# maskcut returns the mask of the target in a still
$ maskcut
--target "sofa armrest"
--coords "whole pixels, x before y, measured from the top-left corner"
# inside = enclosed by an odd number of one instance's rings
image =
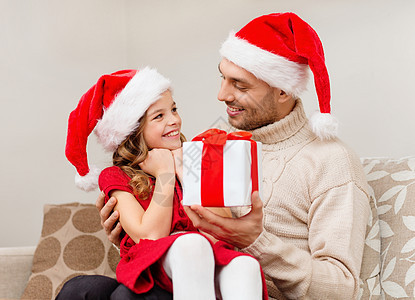
[[[0,247],[0,299],[20,299],[26,286],[29,277],[31,272],[33,257],[37,246],[30,246],[28,247],[8,247],[6,248]]]

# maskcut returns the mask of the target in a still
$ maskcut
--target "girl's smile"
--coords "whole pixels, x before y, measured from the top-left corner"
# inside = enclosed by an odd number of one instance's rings
[[[170,131],[169,133],[163,135],[163,137],[174,137],[172,138],[179,136],[180,133],[179,130],[172,130],[174,131]]]

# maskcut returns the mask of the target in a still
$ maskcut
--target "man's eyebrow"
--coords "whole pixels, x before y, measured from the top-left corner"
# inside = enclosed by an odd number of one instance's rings
[[[235,77],[228,77],[230,80],[238,82],[245,84],[249,84],[249,83],[246,79]],[[220,68],[220,64],[218,64],[218,68],[219,72],[223,75],[223,74]]]

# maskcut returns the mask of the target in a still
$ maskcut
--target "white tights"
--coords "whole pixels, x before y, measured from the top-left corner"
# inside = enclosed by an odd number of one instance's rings
[[[214,300],[216,296],[225,300],[229,300],[236,299],[241,300],[245,299],[249,300],[262,299],[262,282],[259,265],[257,261],[251,257],[247,256],[240,256],[235,258],[227,265],[215,270],[215,264],[212,247],[206,238],[198,234],[186,234],[176,239],[166,254],[163,261],[163,267],[173,283],[173,296],[175,300],[199,299]],[[215,294],[215,285],[217,289]]]

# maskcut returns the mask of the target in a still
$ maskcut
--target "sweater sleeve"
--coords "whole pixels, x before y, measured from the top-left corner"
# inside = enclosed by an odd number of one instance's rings
[[[309,252],[284,241],[274,232],[265,229],[253,244],[241,250],[256,257],[259,261],[267,278],[271,280],[277,288],[285,297],[293,299],[353,299],[357,297],[359,282],[359,276],[364,244],[365,230],[369,212],[368,197],[353,181],[331,189],[314,199],[311,205],[308,218],[309,238],[308,242]]]

